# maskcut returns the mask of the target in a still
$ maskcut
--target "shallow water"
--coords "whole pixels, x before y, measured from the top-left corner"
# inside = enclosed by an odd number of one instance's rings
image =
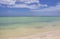
[[[60,17],[0,17],[0,28],[1,30],[3,26],[4,29],[6,27],[4,26],[12,28],[13,26],[13,28],[20,27],[33,27],[37,28],[40,27],[38,28],[46,27],[47,25],[47,27],[53,24],[53,26],[56,26],[58,24],[59,26],[60,18]]]

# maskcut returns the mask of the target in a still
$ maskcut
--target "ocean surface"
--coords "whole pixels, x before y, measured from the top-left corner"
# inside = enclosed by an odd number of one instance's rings
[[[50,24],[58,23],[57,24],[60,22],[60,17],[0,17],[0,28],[5,27],[19,27],[17,26],[22,27],[33,27],[40,26],[44,26],[44,27],[49,25]],[[55,25],[54,24],[54,26],[55,26]]]

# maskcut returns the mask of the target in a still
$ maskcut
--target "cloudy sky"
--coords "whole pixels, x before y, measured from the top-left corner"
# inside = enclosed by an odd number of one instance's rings
[[[0,0],[0,16],[60,16],[60,0]]]

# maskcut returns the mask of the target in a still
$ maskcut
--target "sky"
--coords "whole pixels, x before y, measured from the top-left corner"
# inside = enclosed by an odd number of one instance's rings
[[[0,16],[60,16],[60,0],[0,0]]]

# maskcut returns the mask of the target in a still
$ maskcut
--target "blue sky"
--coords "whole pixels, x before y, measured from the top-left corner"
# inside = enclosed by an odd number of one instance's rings
[[[0,0],[0,16],[60,16],[60,0]]]

